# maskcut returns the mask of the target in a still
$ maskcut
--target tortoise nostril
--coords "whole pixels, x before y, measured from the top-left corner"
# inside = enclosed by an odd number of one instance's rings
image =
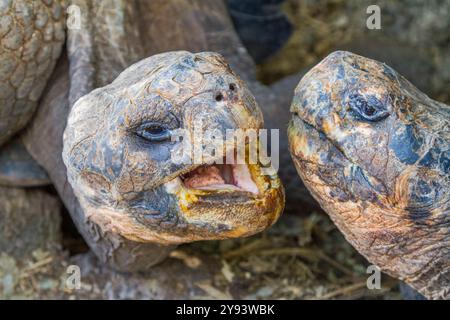
[[[231,91],[235,91],[236,89],[236,85],[233,83],[232,82],[229,86],[229,88]]]
[[[220,93],[219,93],[215,96],[215,100],[219,102],[223,100],[223,95]]]

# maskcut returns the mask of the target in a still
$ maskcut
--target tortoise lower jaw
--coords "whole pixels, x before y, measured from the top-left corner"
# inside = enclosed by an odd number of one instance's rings
[[[186,178],[178,177],[165,184],[166,191],[174,195],[178,205],[178,214],[192,229],[186,242],[205,240],[216,240],[248,236],[263,231],[277,221],[284,208],[284,191],[281,183],[277,175],[267,176],[263,174],[262,168],[258,165],[245,164],[255,186],[243,188],[232,185],[211,185],[204,187],[189,188],[190,182],[186,183]],[[195,226],[207,226],[199,229]],[[252,191],[248,189],[258,188]]]

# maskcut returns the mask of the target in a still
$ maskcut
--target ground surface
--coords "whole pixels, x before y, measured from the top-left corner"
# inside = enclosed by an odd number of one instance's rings
[[[140,283],[139,291],[145,291],[143,288],[155,293],[130,293],[131,288],[118,290],[120,281],[109,276],[104,279],[91,269],[81,279],[81,290],[72,290],[67,287],[67,267],[75,262],[65,253],[52,253],[39,250],[35,251],[28,261],[18,261],[5,254],[0,255],[0,298],[5,299],[103,298],[170,297],[174,298],[257,299],[400,299],[396,280],[383,275],[380,290],[369,290],[366,286],[367,276],[366,269],[369,264],[347,243],[325,214],[313,212],[305,215],[286,215],[271,229],[261,234],[245,239],[199,243],[182,246],[169,257],[168,266],[179,264],[181,269],[185,268],[186,274],[194,274],[213,259],[215,266],[208,277],[203,279],[192,278],[193,290],[185,297],[182,276],[176,275],[170,279],[170,295],[156,287],[167,285],[167,280],[157,276],[146,275],[141,279],[137,279]]]

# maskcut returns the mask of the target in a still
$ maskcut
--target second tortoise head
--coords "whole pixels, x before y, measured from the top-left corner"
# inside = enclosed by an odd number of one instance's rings
[[[433,265],[432,259],[442,254],[441,247],[449,244],[449,217],[450,197],[448,193],[450,165],[450,108],[429,98],[386,64],[347,52],[338,51],[331,54],[306,74],[297,87],[291,108],[293,114],[288,131],[292,156],[300,175],[308,188],[353,245],[370,260],[394,275],[410,280],[423,274],[425,266]]]
[[[356,166],[369,177],[379,181],[390,193],[395,187],[395,179],[410,167],[423,167],[444,172],[448,169],[448,163],[445,159],[445,143],[442,139],[448,138],[448,108],[430,99],[390,67],[383,63],[348,52],[338,51],[331,54],[306,74],[298,85],[291,108],[294,122],[302,122],[301,126],[318,132],[317,137],[330,143],[329,147],[339,154],[341,159]],[[315,161],[330,164],[334,159],[326,158],[329,152],[317,152]],[[433,144],[442,145],[441,151],[438,146],[431,151]],[[310,143],[309,146],[323,145],[323,143]]]

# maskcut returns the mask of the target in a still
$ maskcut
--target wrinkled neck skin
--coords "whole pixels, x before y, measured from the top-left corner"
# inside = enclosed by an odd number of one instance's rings
[[[331,208],[327,209],[325,204],[321,201],[324,209],[330,211],[330,216],[335,223],[343,232],[347,240],[362,254],[371,262],[380,267],[382,271],[407,283],[429,299],[450,299],[450,255],[449,248],[450,238],[448,231],[450,223],[449,216],[450,212],[448,208],[434,217],[432,221],[420,225],[403,218],[393,218],[386,224],[368,228],[358,223],[353,224],[349,221],[363,220],[365,215],[382,216],[393,215],[392,210],[386,211],[382,209],[368,206],[362,210],[357,203],[353,208],[347,206],[344,211],[335,214]]]
[[[225,2],[221,0],[203,1],[199,0],[177,1],[155,0],[151,1],[138,1],[139,11],[143,14],[140,24],[140,33],[149,40],[143,43],[145,50],[153,54],[176,50],[185,50],[193,52],[200,51],[212,51],[220,53],[240,76],[246,81],[252,81],[256,79],[254,62],[249,55],[234,30]]]
[[[301,120],[295,119],[289,130],[293,159],[299,174],[313,196],[330,217],[351,244],[372,263],[380,267],[382,271],[407,283],[430,299],[449,299],[450,277],[450,254],[449,250],[450,238],[449,230],[450,222],[449,202],[445,202],[424,219],[419,215],[414,217],[405,209],[401,199],[409,197],[398,190],[405,190],[404,179],[396,178],[394,184],[395,191],[391,194],[385,192],[381,186],[376,186],[372,180],[361,179],[360,169],[347,159],[341,159],[338,151],[332,144],[320,143],[319,132],[308,128],[303,122],[294,123]],[[339,159],[339,164],[318,164],[319,154],[327,154],[329,159]]]
[[[410,221],[397,220],[397,226],[379,230],[370,230],[369,235],[373,232],[370,246],[360,247],[361,253],[387,273],[404,281],[409,284],[429,299],[450,299],[450,260],[448,227],[450,223],[448,218],[449,212],[448,207],[444,212],[436,216],[432,222],[435,226],[422,225],[418,226],[406,225]],[[348,237],[350,242],[359,245],[361,242],[353,237],[364,237],[364,234],[351,233]],[[383,237],[397,237],[394,245],[383,244]],[[335,220],[338,226],[343,224],[337,221],[341,218]],[[383,212],[384,215],[393,214],[389,212]],[[400,233],[404,236],[396,236]]]

